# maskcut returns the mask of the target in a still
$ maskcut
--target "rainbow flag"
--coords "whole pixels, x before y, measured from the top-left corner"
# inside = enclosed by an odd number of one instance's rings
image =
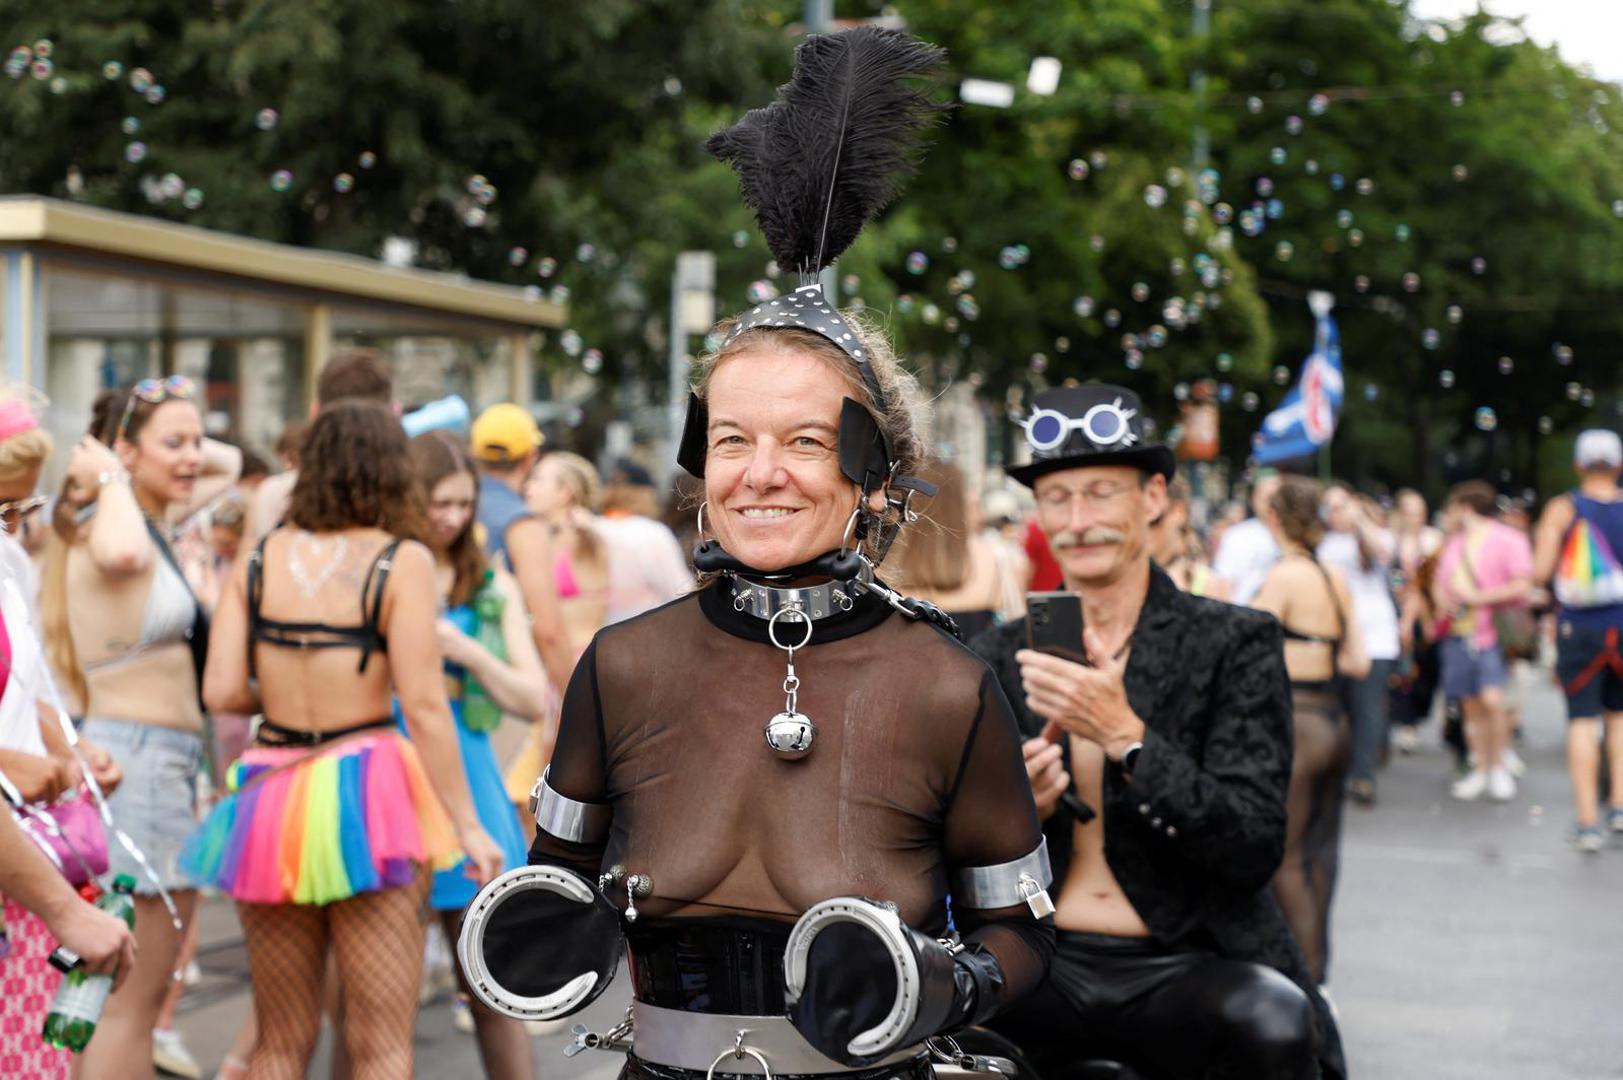
[[[1553,582],[1553,591],[1558,601],[1566,608],[1592,608],[1623,604],[1623,566],[1602,535],[1583,518],[1578,518],[1573,524],[1562,552]]]

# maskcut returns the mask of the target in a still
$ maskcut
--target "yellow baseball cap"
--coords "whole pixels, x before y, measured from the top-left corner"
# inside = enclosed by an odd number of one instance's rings
[[[544,438],[534,419],[524,408],[512,403],[500,403],[485,409],[472,424],[470,441],[472,454],[479,460],[492,463],[516,462],[543,445]]]

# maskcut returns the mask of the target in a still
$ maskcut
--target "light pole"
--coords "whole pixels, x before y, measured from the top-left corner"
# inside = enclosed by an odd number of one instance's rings
[[[668,359],[668,430],[667,451],[664,456],[668,474],[674,471],[688,400],[687,369],[687,347],[690,336],[706,334],[714,324],[715,255],[708,251],[685,251],[678,254],[672,280]]]

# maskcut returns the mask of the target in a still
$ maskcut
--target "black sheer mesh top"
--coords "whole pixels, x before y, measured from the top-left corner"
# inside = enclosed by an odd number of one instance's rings
[[[893,902],[907,924],[937,935],[947,928],[949,875],[959,868],[1007,863],[1031,852],[1041,839],[1015,723],[998,683],[983,662],[943,631],[901,615],[869,593],[851,611],[816,622],[811,642],[795,654],[800,710],[817,725],[815,744],[803,760],[780,760],[765,743],[763,727],[784,705],[785,652],[767,642],[765,621],[735,611],[724,583],[601,631],[584,654],[567,689],[549,783],[561,796],[612,805],[613,823],[605,844],[576,846],[539,832],[531,861],[562,864],[590,878],[611,864],[652,878],[652,895],[635,903],[644,921],[730,916],[790,923],[815,902],[848,894]],[[1024,907],[976,912],[958,903],[951,917],[968,944],[981,944],[1001,962],[1011,995],[1034,987],[1044,968],[1049,936]],[[800,640],[801,625],[779,623],[783,640]]]

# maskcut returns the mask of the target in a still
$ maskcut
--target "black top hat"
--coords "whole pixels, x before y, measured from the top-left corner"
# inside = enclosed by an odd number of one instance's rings
[[[1012,478],[1029,487],[1043,474],[1066,469],[1099,465],[1130,466],[1171,478],[1177,465],[1172,450],[1163,444],[1146,442],[1140,397],[1127,388],[1092,382],[1081,386],[1052,389],[1036,395],[1032,414],[1022,422],[1033,457],[1030,463],[1005,470]]]

